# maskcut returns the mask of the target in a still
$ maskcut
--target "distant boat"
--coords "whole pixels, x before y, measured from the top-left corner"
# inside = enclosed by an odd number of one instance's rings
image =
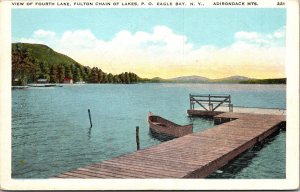
[[[151,130],[152,131],[159,134],[164,134],[173,137],[178,138],[176,137],[181,137],[185,135],[190,134],[193,132],[193,125],[191,124],[182,126],[172,122],[159,116],[153,115],[153,113],[149,112],[148,115],[148,119],[149,127]]]
[[[39,87],[37,88],[42,87],[55,87],[58,85],[54,84],[28,84],[29,87]]]

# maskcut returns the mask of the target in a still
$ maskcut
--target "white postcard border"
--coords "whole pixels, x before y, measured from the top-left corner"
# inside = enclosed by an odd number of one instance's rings
[[[287,52],[286,54],[287,66],[286,70],[287,74],[287,126],[286,131],[287,135],[286,144],[286,179],[122,179],[124,180],[116,179],[11,179],[11,87],[10,81],[11,61],[11,8],[21,8],[12,6],[12,2],[22,2],[20,1],[0,1],[0,25],[1,43],[0,60],[1,82],[0,91],[1,95],[0,100],[0,114],[1,136],[0,181],[1,189],[20,190],[59,190],[63,189],[76,190],[91,190],[95,189],[108,190],[173,190],[177,189],[182,190],[195,190],[204,189],[223,190],[227,189],[236,190],[248,190],[252,189],[267,190],[295,189],[299,187],[299,18],[298,1],[294,0],[288,1],[284,0],[285,4],[283,8],[287,8]],[[266,0],[254,0],[253,2],[259,2],[259,8],[271,7],[275,8],[278,1]],[[147,0],[143,2],[154,2],[158,0]],[[224,7],[213,7],[216,8],[232,8],[229,6]],[[198,2],[213,2],[206,0],[202,0]],[[203,7],[211,7],[210,3]],[[66,1],[50,1],[53,2],[68,2]],[[36,1],[22,1],[25,2],[38,2]],[[80,8],[75,6],[67,8]],[[158,8],[169,8],[167,7],[155,7]],[[235,2],[233,1],[222,1],[224,2]],[[90,7],[80,7],[83,8],[92,8]],[[127,8],[136,8],[128,6]],[[142,8],[150,8],[146,6]],[[241,6],[237,8],[245,8]]]

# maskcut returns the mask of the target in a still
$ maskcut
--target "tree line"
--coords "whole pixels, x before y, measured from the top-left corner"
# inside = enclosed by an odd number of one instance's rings
[[[286,84],[286,78],[279,78],[275,79],[251,79],[246,81],[242,81],[239,83],[244,84]]]
[[[114,83],[125,84],[136,83],[141,80],[135,73],[127,72],[122,73],[114,75],[110,73],[105,73],[100,69],[96,67],[91,68],[88,66],[84,66],[77,63],[71,63],[71,64],[60,62],[62,63],[47,63],[46,61],[42,61],[36,58],[33,58],[28,49],[21,46],[12,46],[12,81],[13,85],[24,85],[28,83],[35,83],[39,79],[47,79],[48,82],[53,83],[63,83],[65,78],[72,78],[74,82],[84,81],[88,83]]]

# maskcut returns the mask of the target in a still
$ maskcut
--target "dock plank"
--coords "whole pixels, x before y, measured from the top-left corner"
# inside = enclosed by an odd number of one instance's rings
[[[105,161],[93,164],[57,175],[56,178],[204,178],[216,170],[225,165],[231,160],[250,148],[270,135],[277,130],[281,128],[281,124],[286,121],[286,117],[282,115],[254,114],[229,112],[217,115],[216,118],[223,119],[225,123],[221,124],[209,129],[199,132],[194,133],[141,150]]]

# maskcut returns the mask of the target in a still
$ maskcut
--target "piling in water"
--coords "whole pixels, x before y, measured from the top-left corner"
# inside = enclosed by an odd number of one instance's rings
[[[89,118],[90,122],[90,127],[92,127],[92,123],[91,118],[90,109],[88,109]]]
[[[136,130],[136,138],[137,150],[140,150],[140,146],[139,135],[139,128],[137,125]]]

